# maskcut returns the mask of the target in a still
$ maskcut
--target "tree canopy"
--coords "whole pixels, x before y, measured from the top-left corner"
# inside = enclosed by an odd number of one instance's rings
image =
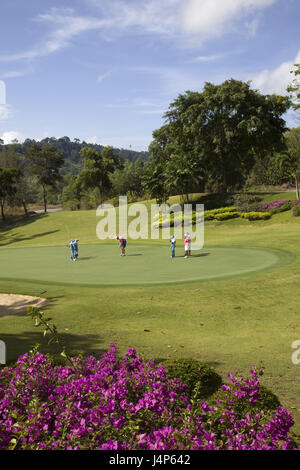
[[[250,88],[250,83],[229,79],[219,86],[206,82],[202,93],[189,91],[178,96],[170,105],[168,110],[165,114],[166,124],[161,128],[153,133],[154,139],[149,148],[151,152],[151,161],[160,165],[164,161],[164,177],[168,180],[168,172],[178,171],[178,184],[181,184],[180,172],[182,177],[202,181],[214,180],[223,191],[227,190],[229,186],[241,186],[244,181],[244,176],[253,166],[258,155],[262,159],[265,155],[284,149],[283,133],[287,130],[285,122],[282,116],[290,106],[290,100],[285,97],[274,95],[264,95]]]

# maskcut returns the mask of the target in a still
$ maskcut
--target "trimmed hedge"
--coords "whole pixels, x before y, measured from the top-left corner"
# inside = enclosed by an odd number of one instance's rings
[[[244,218],[252,221],[257,220],[267,220],[271,218],[272,216],[273,215],[269,212],[257,212],[253,211],[251,212],[247,212],[241,213],[239,214],[241,218]]]
[[[237,212],[226,212],[218,214],[217,214],[214,216],[215,220],[221,221],[239,217],[239,213]]]

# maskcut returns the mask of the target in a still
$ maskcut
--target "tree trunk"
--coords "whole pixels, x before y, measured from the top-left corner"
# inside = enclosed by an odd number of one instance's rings
[[[221,160],[222,176],[222,192],[226,193],[227,191],[227,181],[226,168],[225,159],[222,154],[221,156]]]
[[[44,185],[43,189],[43,193],[44,207],[44,213],[47,213],[47,205],[46,192],[46,188]]]
[[[98,188],[99,189],[100,203],[101,207],[102,206],[103,200],[102,187],[100,184]]]
[[[28,217],[28,212],[25,200],[22,200],[22,204],[24,209],[25,216]]]
[[[297,174],[295,174],[296,190],[296,199],[299,199],[299,185],[298,178]]]
[[[227,191],[227,178],[225,170],[224,171],[223,176],[223,180],[222,184],[223,188],[223,192],[226,193]]]
[[[2,201],[1,204],[1,215],[3,220],[5,220],[4,207],[4,205]]]

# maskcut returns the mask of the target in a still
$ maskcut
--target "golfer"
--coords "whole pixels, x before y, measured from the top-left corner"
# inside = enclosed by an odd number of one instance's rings
[[[78,241],[79,241],[78,239],[74,239],[73,241],[74,251],[74,255],[76,261],[78,257]]]
[[[185,233],[184,243],[185,247],[185,256],[183,257],[188,258],[191,254],[191,239],[189,233]]]
[[[119,237],[119,236],[115,238],[119,241],[119,246],[121,250],[121,256],[125,256],[125,251],[127,243],[126,239],[123,237]]]
[[[175,257],[175,253],[176,241],[175,236],[173,235],[170,240],[171,254],[171,258],[174,258]]]
[[[76,259],[75,257],[74,242],[73,240],[70,240],[69,244],[70,250],[70,257],[71,261],[75,261]]]

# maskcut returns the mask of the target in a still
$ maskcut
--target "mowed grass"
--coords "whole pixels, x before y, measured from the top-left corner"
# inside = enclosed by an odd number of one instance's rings
[[[292,261],[293,257],[286,251],[261,248],[229,247],[216,247],[195,251],[191,257],[185,259],[182,248],[175,257],[171,258],[169,249],[164,245],[138,245],[130,243],[127,250],[126,258],[118,256],[118,244],[98,245],[94,244],[80,245],[80,256],[75,262],[69,258],[69,250],[62,246],[36,247],[19,247],[12,249],[1,248],[1,262],[5,269],[0,275],[0,279],[8,279],[41,282],[55,284],[76,284],[80,286],[130,286],[154,284],[159,285],[167,283],[187,283],[193,281],[239,276],[258,271],[264,271]]]
[[[37,295],[46,290],[43,295],[51,300],[47,311],[64,337],[70,351],[99,354],[108,348],[110,342],[117,343],[121,353],[134,346],[144,356],[159,360],[182,357],[191,357],[213,365],[225,380],[228,372],[247,374],[252,365],[265,366],[265,372],[262,382],[278,395],[283,405],[289,408],[300,427],[300,366],[292,363],[292,342],[300,339],[300,319],[299,315],[300,295],[300,218],[294,217],[290,211],[273,216],[272,220],[251,222],[239,219],[205,224],[205,245],[204,250],[219,246],[230,247],[257,247],[284,250],[292,254],[289,265],[275,267],[271,270],[225,279],[184,283],[141,286],[88,287],[77,285],[46,284],[40,281],[0,280],[0,292]],[[21,217],[12,219],[10,224],[2,224],[0,232],[0,259],[2,250],[26,247],[58,246],[65,247],[71,237],[78,237],[82,244],[102,244],[96,237],[96,224],[98,220],[94,211],[61,212],[40,216],[34,216],[27,221]],[[0,337],[7,343],[9,361],[13,361],[22,353],[26,352],[37,342],[42,343],[42,350],[49,350],[40,332],[26,316],[6,316],[0,318]],[[152,242],[154,250],[161,246],[162,241]],[[272,195],[273,200],[284,198],[282,194]],[[1,277],[5,277],[5,268],[1,262]],[[183,248],[178,242],[177,250],[178,256]],[[164,242],[168,261],[168,242]],[[116,246],[116,257],[120,258]]]

